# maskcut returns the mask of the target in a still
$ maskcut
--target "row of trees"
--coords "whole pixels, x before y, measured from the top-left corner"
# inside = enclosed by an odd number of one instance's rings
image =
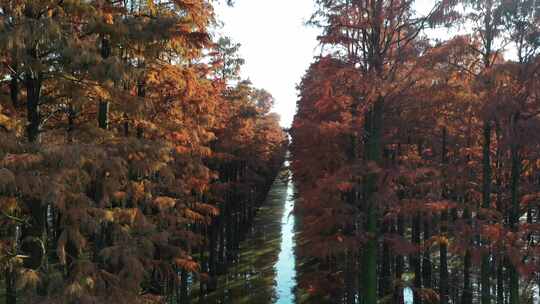
[[[175,1],[98,0],[86,1],[58,0],[0,0],[0,7],[0,166],[0,299],[5,303],[189,303],[194,284],[199,283],[202,296],[217,287],[217,276],[226,272],[236,253],[239,242],[282,163],[287,142],[277,116],[270,113],[272,98],[267,92],[253,88],[248,81],[236,81],[241,62],[236,53],[238,47],[225,38],[213,43],[209,31],[215,25],[211,2],[205,0]]]
[[[404,288],[412,288],[414,303],[498,303],[532,303],[540,298],[539,195],[540,186],[539,129],[540,2],[532,0],[501,1],[493,0],[439,1],[424,17],[414,11],[415,1],[351,0],[316,1],[318,8],[311,21],[322,28],[323,55],[315,60],[301,83],[298,110],[292,129],[292,167],[300,198],[296,209],[301,218],[298,254],[305,260],[299,274],[303,290],[299,299],[323,298],[332,303],[404,303]],[[441,41],[430,39],[430,26],[462,26],[470,32]]]

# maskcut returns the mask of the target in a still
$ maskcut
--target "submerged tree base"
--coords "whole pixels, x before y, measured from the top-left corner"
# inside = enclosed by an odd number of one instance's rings
[[[240,245],[239,255],[235,258],[235,263],[228,268],[228,274],[220,277],[217,290],[199,299],[200,290],[193,290],[193,303],[255,303],[260,304],[273,303],[277,300],[276,283],[277,274],[275,266],[279,257],[282,234],[282,220],[288,195],[287,190],[289,185],[278,178],[272,186],[264,203],[259,209],[250,231],[246,234],[246,238]],[[291,269],[294,269],[294,261],[291,261]]]

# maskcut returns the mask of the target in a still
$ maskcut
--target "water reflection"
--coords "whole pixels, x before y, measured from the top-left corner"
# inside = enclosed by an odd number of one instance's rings
[[[413,292],[411,288],[409,287],[407,287],[403,289],[404,297],[404,304],[413,304]]]
[[[294,188],[292,182],[280,180],[278,177],[271,188],[265,201],[259,210],[252,226],[244,241],[240,244],[240,251],[235,264],[229,267],[226,275],[220,277],[217,290],[199,299],[198,283],[194,285],[192,303],[219,304],[268,304],[272,303],[285,304],[290,304],[294,303],[293,289],[296,283],[295,279],[294,234],[294,217],[290,215],[294,205]]]
[[[295,220],[291,213],[294,207],[294,186],[292,182],[288,180],[287,185],[287,195],[284,203],[283,214],[281,220],[281,236],[280,253],[275,267],[277,273],[276,278],[277,300],[276,304],[289,304],[294,303],[294,298],[293,289],[296,283],[295,257],[294,254],[294,230]]]

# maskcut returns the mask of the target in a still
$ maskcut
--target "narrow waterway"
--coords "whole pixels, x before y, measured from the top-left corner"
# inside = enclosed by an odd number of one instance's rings
[[[219,289],[202,299],[194,299],[193,303],[273,304],[291,304],[295,303],[293,289],[296,284],[295,258],[294,253],[294,218],[291,214],[294,204],[294,187],[292,182],[278,177],[274,182],[265,201],[257,213],[252,227],[240,247],[240,251],[237,262],[228,269],[228,275],[222,276],[219,280]]]
[[[289,180],[287,183],[286,198],[284,203],[283,214],[281,220],[281,249],[276,266],[276,270],[277,274],[276,278],[277,288],[277,304],[287,304],[294,303],[294,298],[293,289],[296,284],[296,273],[294,249],[294,232],[295,220],[292,214],[295,202],[294,191],[294,186],[293,182]],[[288,162],[286,162],[286,166],[288,166]]]

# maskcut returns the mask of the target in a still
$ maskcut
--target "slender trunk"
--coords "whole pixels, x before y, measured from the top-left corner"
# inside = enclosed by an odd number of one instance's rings
[[[137,82],[137,96],[141,98],[143,101],[146,96],[146,84],[144,80]],[[137,123],[136,134],[136,135],[138,139],[143,139],[144,133],[144,129],[142,124],[140,122],[138,125]]]
[[[104,36],[101,39],[101,51],[100,49],[101,56],[103,59],[107,59],[111,54],[111,44],[108,38]]]
[[[504,304],[504,298],[505,300],[504,293],[504,265],[503,260],[500,256],[497,262],[497,281],[496,286],[497,300],[497,304]]]
[[[448,212],[446,209],[441,212],[440,226],[441,234],[440,246],[439,251],[440,257],[439,282],[440,304],[448,304],[449,286],[448,257],[448,238],[447,234],[448,220]]]
[[[27,119],[28,123],[26,131],[29,142],[40,143],[40,130],[41,122],[40,103],[42,83],[41,82],[41,78],[38,76],[27,74],[26,77],[25,82],[27,94]]]
[[[439,224],[440,226],[439,257],[439,288],[440,304],[448,304],[449,298],[449,290],[448,255],[447,257],[448,249],[448,209],[446,208],[442,211],[441,211]],[[442,134],[441,161],[444,167],[447,165],[447,129],[443,127]],[[447,190],[445,185],[442,189],[442,195],[443,199],[447,199]]]
[[[199,246],[200,256],[200,269],[201,273],[206,273],[208,272],[208,268],[205,251],[206,239],[204,236],[206,235],[204,230],[206,230],[206,228],[205,227],[201,227],[200,232],[203,237],[203,243],[202,241],[200,248]],[[205,301],[205,297],[208,291],[207,290],[207,285],[205,281],[201,279],[199,282],[199,303],[204,303]]]
[[[411,267],[414,272],[414,279],[413,286],[414,284],[413,297],[413,304],[421,304],[422,302],[421,292],[422,286],[422,271],[420,254],[419,250],[420,250],[421,221],[421,217],[420,213],[416,213],[413,218],[412,225],[412,241],[415,246],[416,250],[411,257]]]
[[[79,259],[80,255],[80,251],[77,247],[72,241],[68,241],[66,244],[65,248],[66,254],[66,264],[67,276],[69,277],[74,273],[75,269],[75,264],[78,259]]]
[[[460,295],[460,290],[459,286],[462,281],[459,277],[458,273],[453,273],[453,267],[450,271],[450,275],[449,292],[451,296],[451,303],[459,303]],[[450,226],[450,223],[455,223],[458,219],[458,212],[457,207],[452,207],[449,212],[449,221],[447,221],[448,225],[448,232],[449,230],[448,236],[454,235],[459,232],[454,228],[456,227]]]
[[[537,299],[540,299],[540,276],[538,273],[536,276],[536,281],[537,295]]]
[[[11,77],[9,85],[10,95],[11,101],[14,108],[18,108],[19,106],[19,81],[18,77],[20,76],[18,74],[15,70],[15,72],[11,74]],[[16,70],[16,65],[15,68]]]
[[[106,130],[109,128],[109,102],[104,101],[100,101],[98,107],[98,124],[99,128]],[[105,37],[101,37],[101,47],[100,51],[102,59],[106,59],[110,56],[111,52],[111,46],[109,40]]]
[[[123,132],[125,137],[129,137],[130,132],[129,125],[129,117],[128,115],[124,113],[123,118]]]
[[[350,251],[346,252],[345,286],[346,290],[345,301],[346,304],[355,304],[358,291],[355,282],[356,266],[355,259],[357,255]],[[350,135],[349,140],[348,159],[351,163],[356,161],[358,157],[357,149],[358,145],[358,133],[354,131]],[[349,205],[356,207],[358,203],[357,200],[357,190],[354,189],[345,193],[345,199]],[[358,115],[357,104],[353,102],[350,109],[352,120],[355,121]],[[349,225],[347,230],[348,233],[353,234],[355,233],[355,229],[354,225]],[[355,101],[359,100],[358,96],[354,96]]]
[[[495,204],[496,202],[496,209],[500,214],[504,214],[504,209],[502,198],[502,172],[503,168],[502,154],[503,154],[501,142],[502,140],[501,132],[501,128],[499,123],[496,119],[495,124],[495,136],[497,140],[497,145],[495,159],[495,163],[496,175],[495,179],[496,199]],[[504,216],[503,221],[504,223]]]
[[[391,287],[392,283],[391,268],[390,263],[391,265],[391,258],[390,247],[388,241],[384,240],[382,244],[382,255],[381,274],[379,278],[380,282],[379,283],[379,297],[383,298],[392,293],[392,289]],[[387,227],[389,223],[383,223],[381,230],[382,234],[384,235],[389,232]]]
[[[375,173],[368,173],[366,189],[367,211],[367,217],[366,232],[368,236],[368,240],[363,253],[363,267],[362,271],[364,274],[361,279],[363,280],[364,292],[363,296],[366,304],[373,304],[377,302],[377,241],[378,234],[377,229],[378,213],[373,195],[377,192],[377,186],[376,184],[377,178]],[[375,102],[371,114],[370,125],[368,126],[369,134],[367,145],[367,160],[379,164],[381,160],[382,144],[383,105],[383,100],[381,98]]]
[[[189,292],[188,288],[189,288],[188,280],[189,276],[188,272],[185,270],[181,270],[180,278],[181,282],[181,288],[180,297],[178,303],[179,304],[188,304],[190,303]]]
[[[209,259],[208,263],[209,267],[209,277],[208,288],[209,292],[214,292],[217,288],[217,255],[217,244],[218,230],[219,228],[217,220],[214,218],[210,227],[210,231],[209,254]]]
[[[12,262],[5,264],[5,288],[6,293],[5,298],[6,299],[5,304],[17,304],[17,286],[16,288],[17,277],[16,264]],[[8,234],[11,235],[13,243],[12,248],[13,252],[17,252],[17,248],[19,247],[19,223],[14,225],[10,226],[8,230]]]
[[[472,294],[471,273],[471,268],[472,264],[471,259],[471,253],[469,249],[467,249],[464,258],[464,264],[463,283],[462,304],[472,304]]]
[[[226,201],[222,206],[221,211],[220,209],[219,221],[217,227],[219,234],[218,258],[218,261],[217,274],[220,275],[225,273],[225,214],[227,209],[226,205]]]
[[[402,275],[403,275],[405,262],[404,261],[404,256],[398,253],[396,256],[395,276],[396,284],[394,294],[394,303],[399,304],[404,304],[403,292]],[[402,215],[398,215],[397,222],[397,231],[398,235],[402,238],[404,237],[404,220]]]
[[[517,232],[519,228],[520,205],[519,204],[519,183],[521,172],[521,161],[519,153],[520,146],[514,142],[511,145],[511,204],[510,225],[511,231]],[[510,304],[519,304],[519,275],[515,266],[509,259],[508,267],[509,265],[510,293]],[[512,133],[516,139],[517,131],[517,122],[519,118],[519,114],[518,113],[512,116],[511,123]]]
[[[5,304],[16,304],[17,302],[16,276],[15,265],[10,263],[11,264],[6,265],[5,270]],[[13,246],[15,253],[17,248],[18,238],[18,225],[14,225],[9,229],[9,233],[13,236]]]
[[[345,289],[346,287],[345,302],[347,304],[355,304],[355,298],[356,296],[354,284],[354,273],[355,269],[354,264],[354,256],[351,252],[347,252],[345,257],[346,261],[345,278]]]
[[[463,287],[462,300],[462,304],[472,304],[472,292],[471,273],[471,269],[472,265],[470,249],[466,249],[464,258],[463,271]],[[463,216],[464,220],[466,220],[468,225],[472,224],[471,223],[471,214],[469,209],[466,206],[463,212]]]
[[[491,136],[491,125],[489,121],[485,121],[484,126],[483,135],[484,139],[483,144],[483,161],[482,159],[483,167],[482,208],[488,210],[491,205],[491,160],[490,156]],[[491,304],[490,279],[490,256],[489,252],[482,252],[481,275],[481,304]],[[481,239],[482,245],[488,246],[487,241]],[[480,220],[484,220],[482,217]]]
[[[98,124],[99,128],[107,130],[109,126],[109,102],[104,101],[100,101],[99,103],[98,116]]]
[[[226,253],[226,257],[225,262],[228,267],[232,261],[233,257],[232,253],[233,247],[233,209],[232,211],[233,206],[232,205],[227,207],[227,211],[225,219],[226,227],[226,247],[225,249]]]
[[[46,213],[47,207],[42,205],[42,201],[35,199],[27,199],[27,207],[29,210],[29,217],[30,221],[28,225],[22,227],[21,236],[21,246],[20,248],[22,253],[28,257],[23,260],[23,267],[36,270],[42,267],[46,261],[47,254],[46,247]],[[42,296],[46,295],[46,291],[43,287],[45,282],[40,282],[37,287],[36,291],[38,295]]]
[[[527,206],[526,219],[528,225],[532,225],[533,223],[533,210],[531,206]],[[530,232],[528,232],[525,238],[526,242],[532,246],[534,245],[534,241],[532,238],[532,233]]]
[[[67,141],[68,143],[72,143],[73,141],[73,133],[75,129],[75,121],[77,114],[72,104],[70,104],[68,110],[68,118],[67,137]]]
[[[136,133],[137,139],[143,139],[144,137],[144,129],[142,124],[138,124],[137,126]]]
[[[15,285],[16,279],[16,273],[15,273],[13,265],[8,266],[10,267],[6,267],[5,274],[5,290],[6,294],[5,299],[5,304],[16,304],[17,302],[17,294]]]
[[[424,288],[432,289],[432,270],[431,253],[431,249],[425,245],[428,244],[431,238],[431,227],[430,225],[431,217],[426,214],[426,218],[424,220],[424,235],[423,233],[424,240],[424,246],[426,246],[424,249],[422,264],[423,284]]]
[[[491,296],[490,275],[491,275],[490,270],[491,269],[490,262],[490,256],[489,251],[488,253],[484,253],[482,254],[481,275],[481,303],[484,304],[490,304],[491,302]]]
[[[241,219],[242,209],[245,202],[241,202],[241,205],[238,206],[235,215],[235,237],[234,235],[235,242],[234,246],[236,256],[238,253],[239,247],[241,239],[241,224],[242,220]]]

